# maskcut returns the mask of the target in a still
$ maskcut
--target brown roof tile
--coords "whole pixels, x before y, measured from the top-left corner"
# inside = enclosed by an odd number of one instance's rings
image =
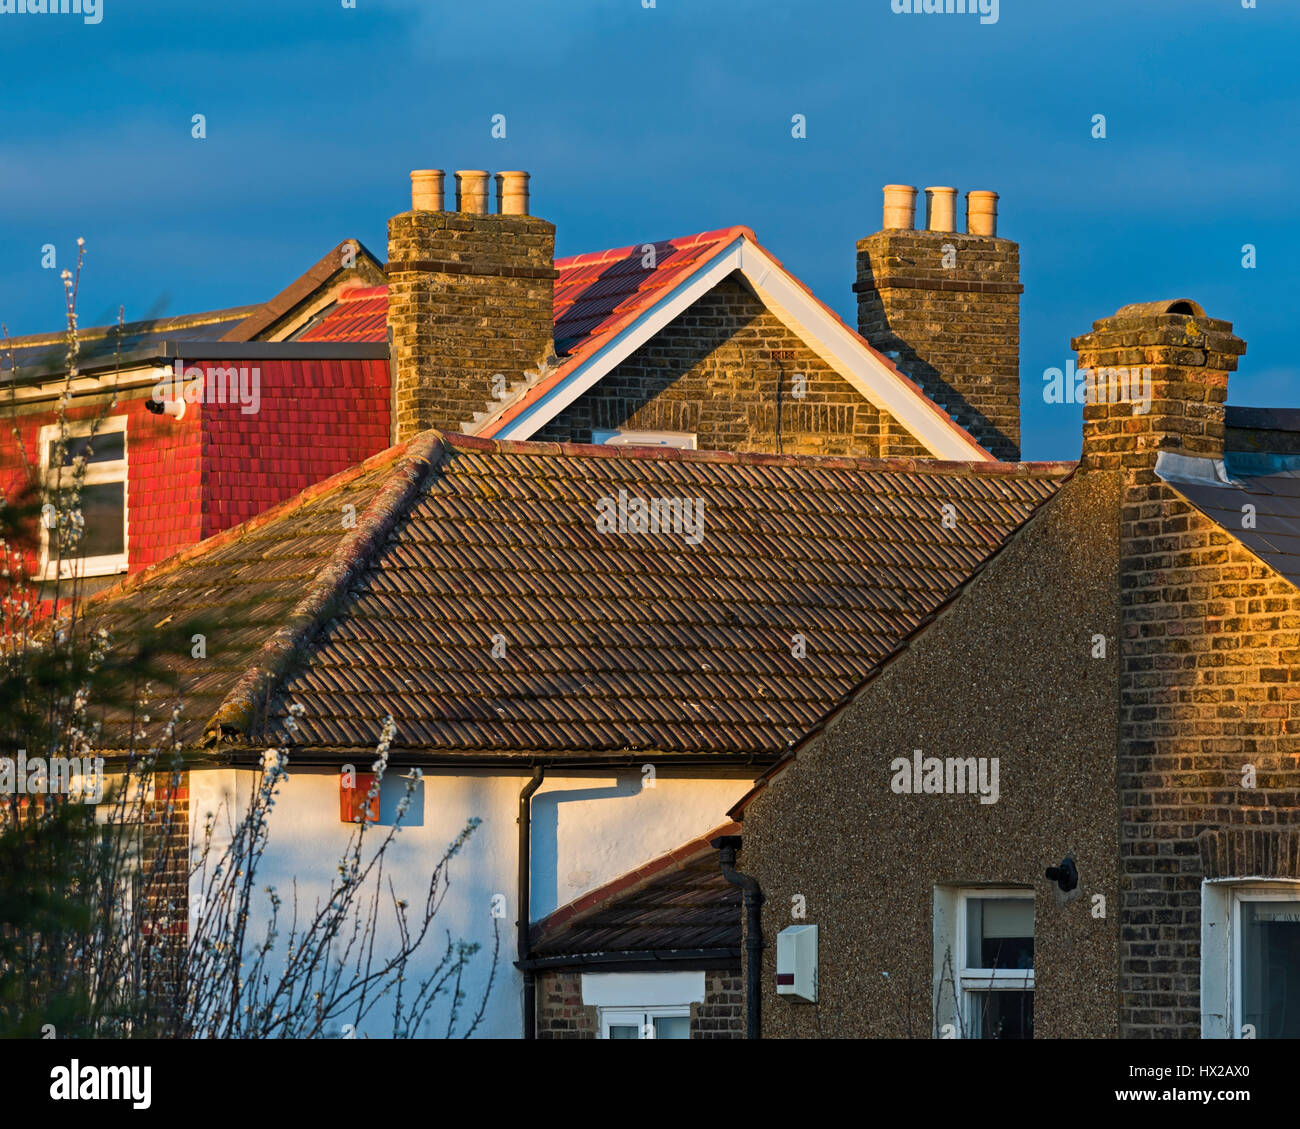
[[[740,824],[730,823],[641,866],[557,909],[531,928],[530,957],[535,958],[574,957],[577,964],[584,957],[619,954],[663,954],[686,951],[712,950],[739,960],[742,935],[740,889],[724,880],[716,850],[709,845],[716,837],[740,833]]]
[[[230,755],[251,755],[271,741],[324,760],[373,748],[386,712],[398,723],[394,754],[449,759],[723,759],[769,763],[819,721],[983,564],[1056,489],[1073,465],[963,463],[645,451],[475,439],[429,432],[251,522],[127,581],[91,602],[92,617],[120,638],[178,608],[216,615],[206,660],[175,660],[191,742],[200,734]],[[621,490],[640,498],[700,498],[706,506],[701,544],[672,533],[604,534],[596,530],[596,502]],[[295,704],[304,710],[297,732],[286,729],[286,713]],[[355,506],[356,525],[343,526],[344,505]],[[805,657],[792,655],[793,636],[804,636]],[[955,528],[942,523],[945,505],[953,506]],[[493,636],[505,640],[504,654],[493,656]]]

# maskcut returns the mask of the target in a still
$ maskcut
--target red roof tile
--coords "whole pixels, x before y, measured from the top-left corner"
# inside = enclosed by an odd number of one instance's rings
[[[734,227],[655,243],[638,245],[558,259],[554,264],[559,273],[554,290],[555,346],[562,357],[587,356],[741,234],[750,234],[746,227]],[[347,290],[319,321],[295,338],[304,341],[379,342],[386,340],[387,286],[373,286]],[[653,267],[644,265],[649,253],[653,247]]]

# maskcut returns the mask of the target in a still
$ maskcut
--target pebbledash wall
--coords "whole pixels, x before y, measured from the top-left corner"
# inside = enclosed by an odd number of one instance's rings
[[[970,584],[966,591],[875,678],[751,800],[744,812],[740,870],[757,878],[763,891],[762,1037],[933,1037],[949,1015],[950,989],[936,1017],[935,969],[956,946],[946,929],[936,927],[936,894],[968,887],[1020,887],[1035,893],[1035,1036],[1104,1037],[1116,1034],[1118,1003],[1117,807],[1115,777],[1118,614],[1118,473],[1076,474]],[[1000,799],[987,805],[971,794],[901,794],[892,790],[893,762],[920,750],[925,757],[997,757]],[[776,935],[788,925],[818,925],[820,999],[816,1005],[793,1003],[776,993]],[[1043,872],[1068,854],[1077,861],[1082,887],[1071,901],[1059,896]],[[1104,919],[1092,915],[1092,895],[1102,894],[1109,909]],[[1105,658],[1094,657],[1096,634],[1109,641]],[[792,917],[796,897],[806,903],[806,918]]]
[[[1161,454],[1180,455],[1210,482],[1224,453],[1224,401],[1244,343],[1189,301],[1128,306],[1075,341],[1081,367],[1149,366],[1151,399],[1146,412],[1124,402],[1087,404],[1080,469],[952,605],[746,805],[741,864],[764,888],[764,1035],[933,1035],[936,943],[942,943],[936,891],[995,884],[1035,891],[1035,1036],[1241,1037],[1227,1008],[1230,956],[1222,940],[1225,884],[1259,879],[1295,893],[1300,872],[1300,591],[1155,475]],[[996,756],[1000,762],[1000,800],[983,808],[970,796],[896,794],[889,788],[888,762],[918,747],[927,755]],[[807,899],[807,921],[819,924],[821,1000],[816,1007],[790,1003],[775,993],[774,943],[796,894]],[[1068,853],[1078,861],[1081,897],[1067,901],[1042,874]],[[1095,634],[1107,640],[1106,659],[1092,658]],[[1091,912],[1097,894],[1104,896],[1104,918]],[[1247,764],[1257,773],[1254,788],[1242,779]]]
[[[699,449],[784,452],[798,454],[930,457],[929,452],[891,417],[867,401],[762,304],[738,275],[724,280],[536,434],[538,440],[591,443],[593,429],[620,429],[694,433]]]
[[[409,973],[412,982],[429,974],[445,947],[445,929],[456,939],[483,944],[462,986],[466,996],[461,1020],[471,1018],[486,987],[495,925],[500,938],[495,981],[477,1037],[518,1038],[522,1033],[522,974],[514,968],[517,891],[518,796],[530,775],[506,770],[462,772],[426,768],[419,793],[391,849],[386,875],[392,877],[397,895],[422,906],[432,866],[471,816],[483,820],[451,867],[451,885],[429,941]],[[643,788],[641,771],[552,772],[532,800],[531,920],[538,920],[561,905],[711,830],[749,786],[745,778],[680,778],[661,770],[654,788]],[[339,774],[329,769],[294,769],[292,762],[270,826],[270,842],[256,876],[257,887],[275,886],[288,907],[296,877],[300,907],[308,908],[324,895],[353,828],[339,819]],[[249,770],[207,769],[188,774],[194,851],[207,813],[217,813],[220,827],[232,810],[243,811],[257,774]],[[391,1034],[391,1015],[381,1003],[355,1034],[381,1037]],[[390,821],[403,786],[392,768],[381,795],[381,824]],[[398,941],[391,913],[381,912],[378,951],[388,951]],[[445,1035],[447,1012],[444,999],[420,1034]],[[496,896],[504,898],[504,917],[493,918]],[[254,922],[254,937],[264,930],[264,915]]]

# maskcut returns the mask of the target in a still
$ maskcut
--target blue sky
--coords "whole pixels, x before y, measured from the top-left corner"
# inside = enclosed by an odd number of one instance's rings
[[[62,301],[56,271],[41,270],[41,245],[55,243],[63,268],[83,235],[89,248],[80,310],[84,324],[178,313],[265,300],[345,237],[358,237],[383,259],[387,217],[408,207],[411,167],[526,169],[533,173],[533,212],[556,223],[561,256],[741,223],[852,324],[855,240],[879,228],[882,184],[953,185],[1001,192],[1001,234],[1021,243],[1024,458],[1073,458],[1079,453],[1079,407],[1042,403],[1042,372],[1073,357],[1068,341],[1126,302],[1187,295],[1233,323],[1250,348],[1231,384],[1230,403],[1300,407],[1294,304],[1300,278],[1300,227],[1295,221],[1300,165],[1300,5],[1293,0],[1108,0],[1001,0],[996,24],[970,16],[893,14],[890,0],[654,0],[499,0],[491,5],[437,0],[260,0],[105,0],[98,25],[71,15],[0,14],[0,176],[0,317],[14,334],[58,328]],[[491,116],[506,114],[507,139],[491,139]],[[191,138],[192,114],[206,114],[207,139]],[[794,113],[806,115],[807,139],[790,137]],[[1107,139],[1091,137],[1093,114],[1106,114]],[[1241,267],[1245,243],[1257,247],[1257,269]]]

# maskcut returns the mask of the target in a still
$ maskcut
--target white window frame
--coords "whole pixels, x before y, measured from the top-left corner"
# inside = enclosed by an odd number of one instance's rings
[[[626,1007],[598,1007],[600,1039],[610,1039],[609,1030],[611,1026],[633,1026],[638,1027],[640,1039],[655,1039],[655,1035],[646,1033],[654,1030],[653,1020],[657,1018],[690,1018],[690,1005]]]
[[[1245,902],[1293,902],[1300,906],[1300,880],[1253,878],[1208,880],[1202,886],[1201,990],[1202,1038],[1243,1038],[1242,942],[1241,909]]]
[[[945,1027],[967,1038],[976,1038],[975,993],[1000,990],[1035,992],[1035,973],[1033,969],[968,969],[966,964],[967,952],[967,908],[970,900],[1023,899],[1035,904],[1035,890],[1023,887],[935,887],[934,956],[936,998],[936,1036],[945,1037]],[[944,959],[945,953],[951,954],[951,975],[954,991],[945,1008],[943,997],[949,993],[939,990],[950,974]]]
[[[593,444],[602,445],[639,446],[662,447],[690,450],[697,450],[697,439],[696,434],[662,431],[611,429],[603,429],[593,428]]]
[[[112,462],[86,463],[82,486],[122,483],[123,492],[123,549],[121,553],[82,558],[52,559],[49,532],[44,521],[40,521],[40,567],[38,579],[42,581],[111,575],[129,571],[129,440],[126,415],[101,420],[67,421],[62,425],[69,439],[120,433],[123,437],[123,458]],[[49,445],[60,437],[60,424],[42,426],[38,433],[39,454],[42,486],[52,486]],[[72,468],[64,468],[70,474]]]

